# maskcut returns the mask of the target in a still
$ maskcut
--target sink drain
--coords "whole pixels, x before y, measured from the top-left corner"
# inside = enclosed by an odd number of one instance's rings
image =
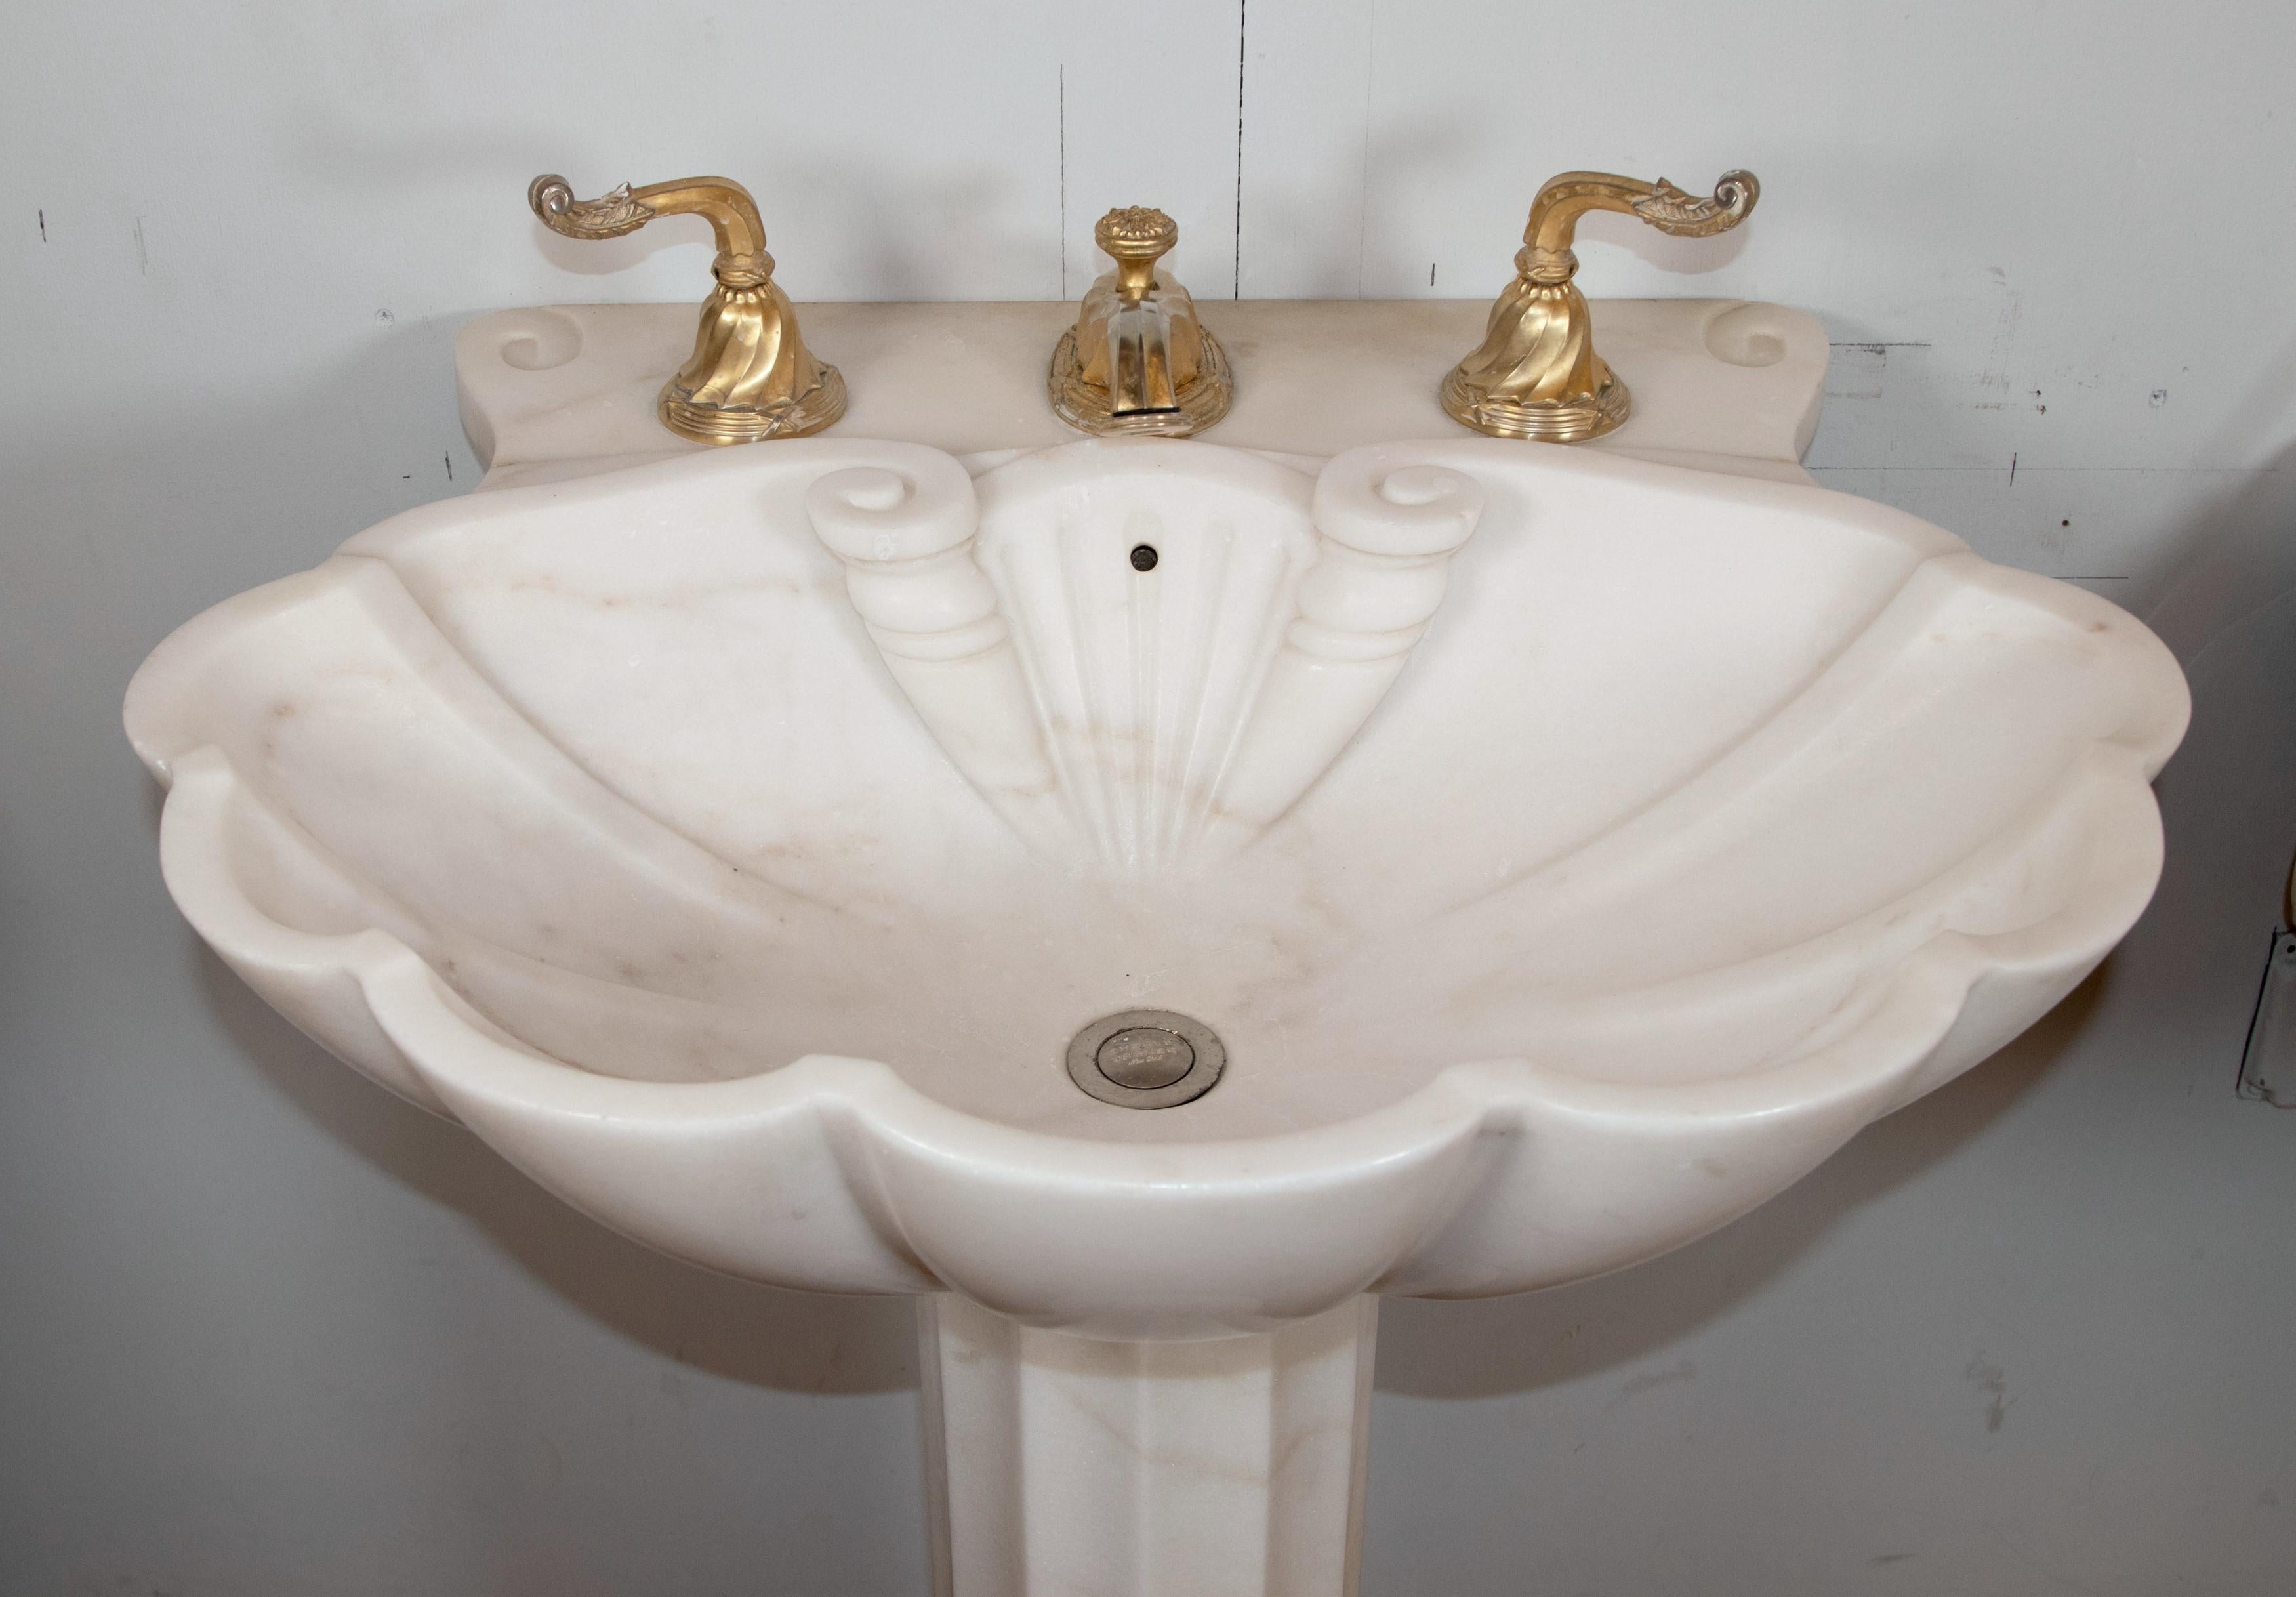
[[[1108,1103],[1144,1109],[1177,1106],[1201,1097],[1217,1083],[1226,1065],[1225,1050],[1218,1036],[1198,1020],[1168,1010],[1141,1009],[1114,1013],[1086,1026],[1073,1038],[1067,1050],[1067,1068],[1073,1082],[1088,1095]]]

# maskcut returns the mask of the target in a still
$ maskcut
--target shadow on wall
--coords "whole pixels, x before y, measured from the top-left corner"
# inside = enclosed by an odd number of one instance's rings
[[[1379,1389],[1423,1397],[1471,1398],[1529,1392],[1647,1357],[1758,1294],[1850,1212],[1889,1193],[1948,1157],[2033,1089],[2070,1051],[2114,975],[2110,960],[2007,1050],[1918,1101],[1866,1129],[1824,1165],[1783,1194],[1720,1231],[1658,1260],[1595,1280],[1513,1297],[1477,1302],[1389,1299],[1382,1307],[1378,1352]]]
[[[2267,429],[2296,429],[2296,418],[2286,415],[2296,402],[2296,342],[2266,367],[2265,378],[2238,409],[2243,424],[2209,455],[2226,462],[2258,461],[2264,468],[2243,490],[2170,536],[2148,585],[2161,596],[2143,617],[2189,670],[2211,640],[2296,589],[2296,436],[2272,442],[2238,433]]]
[[[2168,852],[2156,899],[2128,939],[2086,984],[2005,1050],[1923,1100],[1870,1126],[1820,1169],[1746,1218],[1677,1253],[1618,1274],[1532,1295],[1479,1303],[1392,1300],[1382,1307],[1379,1348],[1380,1389],[1427,1397],[1470,1398],[1531,1391],[1651,1357],[1762,1291],[1853,1209],[1879,1199],[1947,1158],[2060,1069],[2078,1070],[2092,1087],[2115,1076],[2231,1096],[2270,927],[2282,915],[2296,836],[2296,698],[2286,663],[2296,651],[2296,441],[2268,454],[2234,437],[2214,457],[2265,460],[2266,473],[2178,531],[2150,583],[2164,595],[2145,617],[2186,667],[2195,700],[2192,731],[2158,784]]]
[[[2169,867],[2154,916],[2175,915],[2185,930],[2147,958],[2150,984],[2177,994],[2223,991],[2204,1018],[2203,1033],[2229,1039],[2227,1080],[2245,1039],[2269,932],[2291,920],[2289,866],[2296,852],[2296,808],[2289,792],[2296,765],[2296,697],[2287,671],[2296,603],[2296,341],[2290,342],[2236,408],[2239,425],[2208,455],[2224,461],[2254,460],[2263,468],[2239,490],[2172,532],[2149,584],[2159,596],[2143,618],[2179,658],[2194,694],[2194,720],[2185,746],[2158,784],[2168,836]],[[2195,873],[2214,889],[2186,895],[2185,881]]]

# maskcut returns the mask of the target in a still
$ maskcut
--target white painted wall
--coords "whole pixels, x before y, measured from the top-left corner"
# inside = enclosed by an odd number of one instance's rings
[[[715,1280],[637,1252],[566,1213],[475,1147],[324,1060],[200,952],[159,886],[150,794],[116,729],[127,673],[176,622],[474,473],[452,408],[450,333],[472,311],[561,300],[693,298],[707,266],[700,227],[583,247],[546,235],[521,208],[528,178],[557,169],[585,190],[718,169],[758,193],[787,287],[799,298],[1049,298],[1081,290],[1100,210],[1152,202],[1182,221],[1179,273],[1201,295],[1487,296],[1501,284],[1536,183],[1571,165],[1702,183],[1743,164],[1766,184],[1751,225],[1703,245],[1591,219],[1579,250],[1591,294],[1745,294],[1817,311],[1842,348],[1812,464],[1825,482],[1939,520],[1996,557],[2086,581],[2149,613],[2193,663],[2199,718],[2164,786],[2172,850],[2161,903],[2109,971],[2005,1058],[1870,1133],[1807,1185],[1717,1239],[1628,1276],[1501,1305],[1390,1306],[1381,1363],[1365,1593],[2256,1596],[2296,1589],[2296,1403],[2279,1379],[2296,1305],[2296,1116],[2233,1099],[2231,1083],[2296,815],[2296,318],[2290,316],[2296,14],[2280,2],[1678,5],[1167,0],[1161,4],[229,4],[10,7],[0,20],[0,1594],[917,1593],[923,1579],[906,1305],[807,1299]]]

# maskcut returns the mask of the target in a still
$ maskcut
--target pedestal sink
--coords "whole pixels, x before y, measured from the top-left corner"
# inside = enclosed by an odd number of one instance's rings
[[[1632,1264],[1710,1231],[1788,1186],[1872,1121],[1974,1065],[2063,997],[2131,926],[2157,879],[2161,836],[2148,783],[2182,734],[2187,699],[2170,655],[2126,613],[2077,589],[1988,564],[1937,528],[1848,497],[1591,453],[1465,438],[1357,449],[1317,467],[1198,442],[1083,442],[968,470],[921,445],[819,440],[720,452],[424,507],[362,533],[321,566],[218,605],[156,650],[130,689],[129,733],[168,791],[160,840],[168,887],[198,932],[284,1016],[378,1082],[462,1123],[545,1186],[616,1230],[698,1264],[791,1288],[920,1296],[940,1589],[958,1595],[1341,1593],[1352,1588],[1376,1296],[1516,1293]],[[1078,1090],[1070,1046],[1096,1024],[1155,1045],[1110,1067],[1118,1102]],[[1199,1057],[1209,1034],[1226,1061],[1210,1090],[1159,1108],[1132,1106]]]

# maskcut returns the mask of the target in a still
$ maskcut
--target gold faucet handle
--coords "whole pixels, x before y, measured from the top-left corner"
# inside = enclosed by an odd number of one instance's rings
[[[593,202],[577,200],[567,179],[552,173],[537,177],[529,186],[529,200],[535,215],[555,232],[581,240],[602,240],[629,234],[663,215],[701,215],[711,224],[719,252],[712,268],[721,284],[731,287],[758,287],[770,278],[775,262],[766,251],[766,234],[753,198],[743,185],[724,177],[693,177],[633,189],[627,181]]]
[[[1733,228],[1752,210],[1759,197],[1759,183],[1750,171],[1732,170],[1722,175],[1711,197],[1694,196],[1661,177],[1653,184],[1611,173],[1575,171],[1560,174],[1542,185],[1531,206],[1524,236],[1525,244],[1551,250],[1569,248],[1578,218],[1590,210],[1603,210],[1636,215],[1663,232],[1681,236],[1708,236]]]
[[[529,203],[537,217],[555,232],[572,238],[600,241],[634,232],[659,215],[653,208],[634,198],[632,185],[626,181],[596,200],[577,201],[567,179],[556,174],[537,176],[529,188]]]
[[[1118,287],[1124,293],[1136,297],[1148,292],[1154,284],[1156,262],[1177,244],[1178,232],[1176,221],[1160,210],[1145,207],[1128,207],[1110,210],[1095,225],[1095,243],[1117,263]]]
[[[743,185],[724,177],[693,177],[635,189],[625,182],[594,201],[578,200],[565,177],[545,173],[529,185],[529,203],[535,215],[554,232],[582,240],[604,240],[634,232],[659,217],[692,214],[709,220],[716,238],[715,289],[702,304],[693,354],[662,391],[658,411],[664,426],[681,436],[704,442],[728,443],[808,435],[831,424],[845,412],[846,396],[841,375],[810,354],[799,331],[793,308],[772,278],[775,266],[754,200]]]
[[[1103,215],[1095,226],[1095,243],[1113,259],[1155,260],[1175,246],[1178,235],[1177,226],[1168,215],[1155,208],[1136,207],[1115,208]]]
[[[1711,197],[1698,197],[1686,193],[1662,177],[1651,186],[1651,193],[1632,202],[1633,212],[1662,232],[1679,236],[1702,237],[1715,235],[1736,226],[1754,208],[1759,198],[1759,182],[1749,170],[1734,169],[1722,175]]]
[[[1554,284],[1567,281],[1578,265],[1571,249],[1578,219],[1591,210],[1607,210],[1634,215],[1662,232],[1679,236],[1711,236],[1734,227],[1752,210],[1759,196],[1759,183],[1750,171],[1733,170],[1721,177],[1711,197],[1694,196],[1661,177],[1653,184],[1610,173],[1578,171],[1559,174],[1542,185],[1531,206],[1517,267],[1538,282]]]
[[[1571,247],[1579,217],[1598,210],[1635,215],[1660,230],[1678,236],[1710,236],[1734,227],[1753,210],[1761,191],[1752,173],[1735,169],[1722,175],[1711,197],[1695,197],[1662,178],[1652,184],[1610,173],[1575,171],[1560,174],[1541,185],[1530,209],[1522,247],[1515,258],[1518,275],[1494,304],[1483,342],[1445,377],[1438,396],[1447,413],[1465,426],[1495,436],[1568,442],[1599,436],[1624,424],[1630,409],[1629,391],[1594,349],[1591,310],[1572,279],[1579,264]]]

